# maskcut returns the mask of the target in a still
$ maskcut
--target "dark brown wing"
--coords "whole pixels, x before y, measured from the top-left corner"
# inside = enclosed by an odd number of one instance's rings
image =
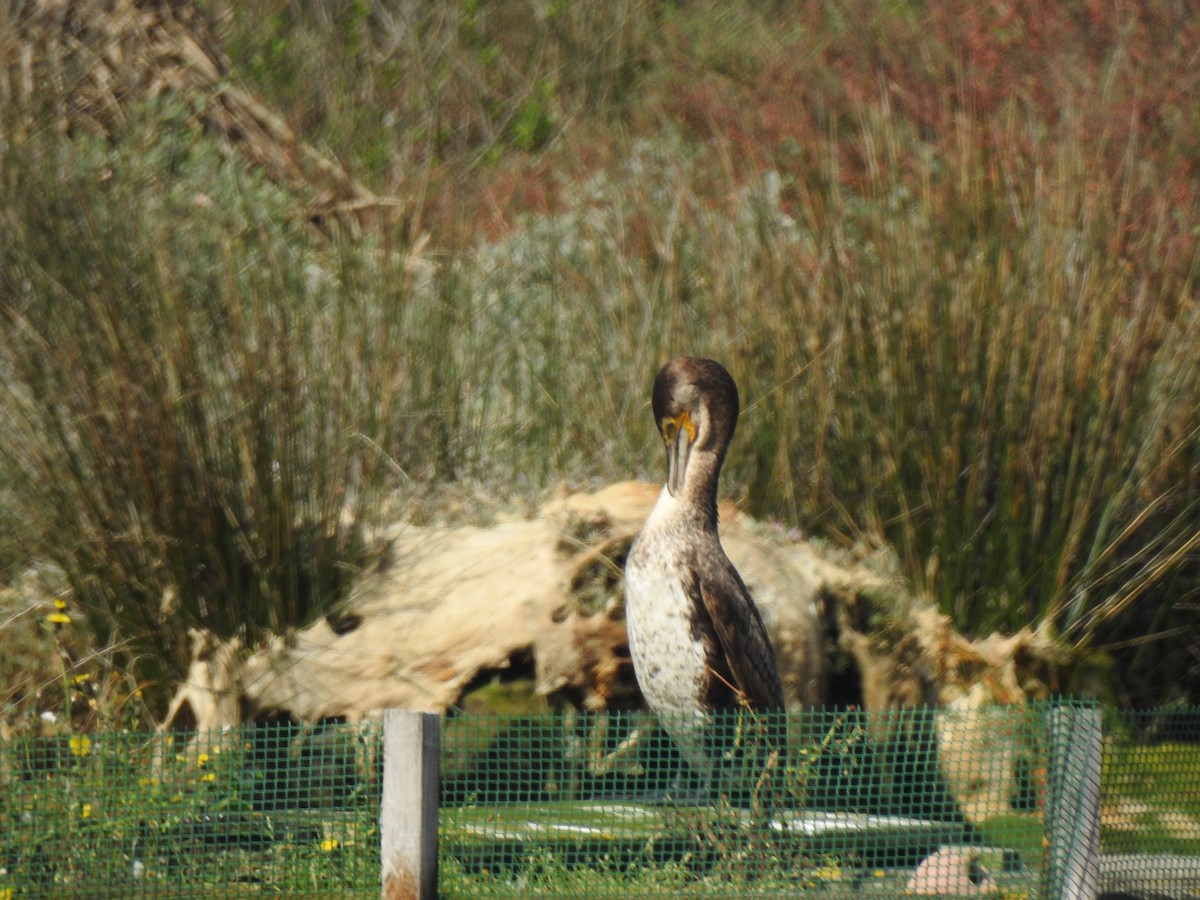
[[[784,710],[784,700],[774,652],[761,617],[741,579],[731,565],[725,571],[700,578],[700,594],[729,668],[738,688],[752,708],[760,710]]]

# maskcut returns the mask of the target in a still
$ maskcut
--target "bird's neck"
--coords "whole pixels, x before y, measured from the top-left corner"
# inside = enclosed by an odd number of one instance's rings
[[[669,514],[677,520],[685,520],[691,525],[716,534],[718,519],[717,502],[717,484],[722,462],[721,457],[710,452],[695,452],[688,465],[685,480],[677,496],[670,505]]]

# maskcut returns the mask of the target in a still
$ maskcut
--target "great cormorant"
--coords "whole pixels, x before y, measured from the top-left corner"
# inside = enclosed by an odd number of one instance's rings
[[[645,699],[703,784],[708,785],[714,770],[713,749],[708,731],[709,712],[747,707],[762,712],[783,712],[784,701],[774,653],[764,623],[737,570],[726,556],[718,537],[717,482],[739,413],[738,391],[732,377],[717,361],[685,356],[665,364],[655,380],[652,403],[655,420],[666,446],[667,466],[666,484],[628,556],[625,573],[628,640],[638,682]],[[772,742],[780,741],[777,722]]]

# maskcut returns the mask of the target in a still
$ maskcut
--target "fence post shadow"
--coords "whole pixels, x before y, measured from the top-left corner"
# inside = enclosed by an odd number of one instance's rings
[[[383,722],[383,778],[380,820],[381,842],[381,876],[383,900],[434,900],[437,896],[440,717],[437,713],[390,709],[385,712]]]

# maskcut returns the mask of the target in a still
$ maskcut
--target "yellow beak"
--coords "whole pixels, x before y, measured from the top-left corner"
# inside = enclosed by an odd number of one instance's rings
[[[676,497],[684,482],[691,448],[696,436],[696,430],[687,411],[678,416],[664,418],[660,426],[667,451],[667,478],[666,487],[671,495]]]

